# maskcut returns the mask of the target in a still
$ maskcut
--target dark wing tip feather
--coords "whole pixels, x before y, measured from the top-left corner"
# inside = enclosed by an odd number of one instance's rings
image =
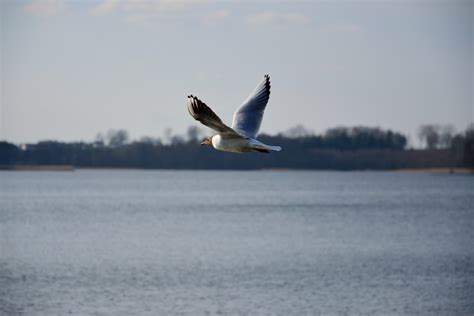
[[[187,97],[190,98],[190,102],[188,108],[191,115],[197,120],[202,122],[206,120],[207,119],[211,119],[218,122],[221,122],[220,118],[203,102],[196,97],[196,96],[191,95]]]
[[[219,132],[224,133],[234,133],[236,132],[223,123],[219,117],[214,113],[210,107],[209,107],[195,96],[191,95],[188,98],[188,106],[187,104],[188,111],[195,120],[199,121],[203,124]]]
[[[270,94],[271,85],[270,80],[270,76],[269,74],[265,74],[264,78],[266,79],[265,82],[265,87],[268,92],[268,97]]]

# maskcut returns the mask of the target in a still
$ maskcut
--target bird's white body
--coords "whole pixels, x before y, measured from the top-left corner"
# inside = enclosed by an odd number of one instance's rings
[[[280,151],[282,147],[276,146],[270,146],[263,143],[255,139],[242,137],[228,137],[224,134],[217,134],[211,137],[212,146],[216,149],[223,151],[227,151],[237,153],[244,153],[254,151]]]
[[[221,119],[204,103],[196,97],[192,95],[188,96],[187,107],[190,114],[193,118],[219,133],[207,138],[200,144],[211,146],[218,150],[239,153],[244,153],[253,151],[267,153],[271,151],[280,151],[282,147],[276,146],[269,146],[257,140],[256,139],[263,117],[264,111],[270,95],[270,79],[269,75],[265,75],[263,80],[244,102],[234,113],[233,118],[232,126],[230,127],[223,123]]]
[[[221,134],[217,134],[211,137],[212,147],[213,147],[218,150],[225,151],[235,152],[239,153],[244,152],[248,152],[252,150],[250,146],[249,145],[248,140],[244,138],[229,138],[225,139]]]

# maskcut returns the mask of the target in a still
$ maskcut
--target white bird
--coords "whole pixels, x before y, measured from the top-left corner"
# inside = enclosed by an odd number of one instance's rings
[[[192,117],[212,129],[219,133],[205,139],[201,144],[210,146],[218,150],[239,153],[244,153],[254,151],[265,153],[272,151],[281,151],[281,146],[269,146],[257,140],[256,137],[261,125],[265,108],[269,99],[270,93],[270,79],[269,75],[265,75],[262,81],[250,95],[237,109],[233,115],[232,127],[227,126],[209,107],[195,96],[189,95],[187,101],[187,108]]]

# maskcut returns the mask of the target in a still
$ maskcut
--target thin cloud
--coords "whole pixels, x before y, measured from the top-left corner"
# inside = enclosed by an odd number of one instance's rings
[[[120,0],[104,0],[104,1],[92,9],[91,12],[94,15],[104,15],[109,13],[113,11],[118,7],[119,1]]]
[[[130,12],[136,14],[141,14],[150,13],[150,11],[184,10],[198,5],[207,4],[214,0],[102,0],[91,12],[92,14],[101,15],[113,12],[113,11],[118,10],[126,12]]]
[[[298,13],[282,13],[270,11],[266,11],[252,15],[247,18],[247,23],[252,26],[263,26],[270,25],[283,26],[300,25],[308,23],[308,19],[305,15]]]
[[[41,16],[50,16],[55,15],[63,11],[64,7],[64,0],[35,0],[23,7],[24,11],[34,15]]]
[[[172,12],[180,13],[177,12],[189,10],[197,6],[202,6],[212,2],[215,0],[103,0],[91,10],[90,13],[97,16],[101,16],[115,12],[118,12],[124,15],[126,21],[130,23],[143,24],[151,22],[157,19],[173,16],[168,14]],[[228,15],[228,11],[220,10],[201,18],[201,22],[211,24],[226,17]]]
[[[158,10],[159,2],[160,1],[146,0],[121,0],[122,6],[121,4],[120,9],[126,12],[136,14],[148,14],[154,12]]]
[[[213,12],[203,17],[202,20],[203,24],[210,25],[216,24],[229,17],[230,15],[230,11],[228,10],[219,10],[214,12]]]
[[[213,2],[213,0],[160,0],[159,3],[159,8],[165,10],[183,10],[198,5],[207,4]]]

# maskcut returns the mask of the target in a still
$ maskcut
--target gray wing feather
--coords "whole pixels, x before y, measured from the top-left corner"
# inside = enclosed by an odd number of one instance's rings
[[[260,128],[262,121],[264,112],[270,96],[270,79],[269,74],[265,75],[263,80],[250,95],[240,106],[234,113],[232,127],[237,133],[253,138],[255,138]]]
[[[233,129],[224,124],[220,118],[204,103],[196,97],[192,95],[189,95],[187,101],[187,108],[191,116],[198,121],[212,129],[216,130],[220,133],[237,133]]]

